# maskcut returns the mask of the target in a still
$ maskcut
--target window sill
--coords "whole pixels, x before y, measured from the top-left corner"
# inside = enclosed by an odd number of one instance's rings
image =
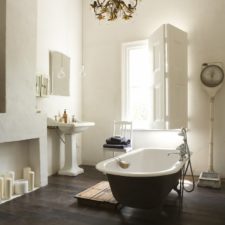
[[[181,130],[179,129],[145,129],[137,128],[133,128],[133,131],[136,132],[177,132]]]

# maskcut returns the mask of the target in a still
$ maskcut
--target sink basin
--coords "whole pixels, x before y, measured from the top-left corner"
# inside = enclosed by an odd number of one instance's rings
[[[74,176],[76,176],[84,172],[83,168],[80,168],[78,165],[77,159],[76,138],[76,134],[80,133],[95,125],[95,123],[93,122],[84,122],[66,123],[58,122],[51,118],[47,118],[47,124],[48,128],[56,128],[60,130],[64,136],[65,140],[64,142],[65,144],[65,162],[63,168],[61,168],[58,172],[59,175]]]
[[[64,123],[56,121],[55,120],[51,118],[47,118],[47,126],[51,128],[57,128],[62,132],[65,134],[71,134],[80,133],[86,130],[90,127],[94,126],[96,124],[93,122],[88,122],[82,121],[71,123]]]

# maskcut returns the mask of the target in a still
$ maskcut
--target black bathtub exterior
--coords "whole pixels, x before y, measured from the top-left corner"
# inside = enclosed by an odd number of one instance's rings
[[[181,170],[176,173],[168,175],[153,177],[128,177],[115,175],[107,174],[108,180],[113,194],[116,200],[121,204],[125,206],[136,208],[144,209],[161,208],[167,196],[173,188],[176,188],[181,174]]]

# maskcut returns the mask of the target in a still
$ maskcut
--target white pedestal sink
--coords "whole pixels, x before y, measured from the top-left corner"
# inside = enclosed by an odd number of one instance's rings
[[[86,130],[90,127],[95,125],[95,123],[93,122],[84,122],[66,123],[62,123],[54,120],[50,118],[47,118],[47,126],[51,128],[57,128],[64,134],[65,138],[65,163],[63,168],[58,171],[58,174],[63,175],[72,176],[76,176],[84,172],[84,170],[78,166],[77,160],[76,141],[76,137],[75,137],[77,133],[80,133]]]

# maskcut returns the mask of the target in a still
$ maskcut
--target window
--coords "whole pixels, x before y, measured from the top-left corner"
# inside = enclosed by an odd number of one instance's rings
[[[153,110],[152,112],[153,105],[152,96],[153,98],[152,87],[152,76],[150,74],[148,42],[147,39],[143,41],[133,42],[123,44],[122,50],[123,52],[123,67],[124,65],[123,74],[123,85],[122,89],[123,93],[122,108],[122,113],[124,119],[133,121],[133,125],[134,129],[150,129],[153,118]]]
[[[128,43],[124,43],[122,47],[122,120],[132,120],[134,129],[176,129],[182,127],[187,127],[187,33],[169,24],[164,24],[153,33],[148,40],[134,42]]]

